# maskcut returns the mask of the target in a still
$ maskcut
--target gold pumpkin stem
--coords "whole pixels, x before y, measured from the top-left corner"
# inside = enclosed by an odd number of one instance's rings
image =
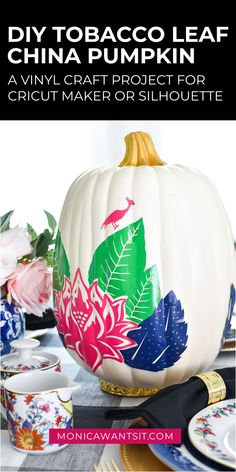
[[[165,162],[160,159],[156,151],[152,140],[149,134],[145,132],[132,132],[125,137],[126,148],[126,152],[123,160],[119,165],[119,167],[128,166],[162,166],[166,164]]]

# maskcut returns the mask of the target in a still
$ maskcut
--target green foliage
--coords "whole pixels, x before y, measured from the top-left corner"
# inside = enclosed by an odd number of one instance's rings
[[[33,227],[28,223],[27,224],[27,231],[30,236],[31,236],[31,240],[34,241],[36,238],[37,240],[37,234]]]
[[[20,262],[25,262],[30,261],[38,257],[42,257],[47,260],[48,266],[54,266],[54,249],[53,247],[55,244],[54,234],[56,229],[57,224],[56,220],[52,214],[45,210],[44,210],[47,220],[49,228],[50,229],[46,228],[43,232],[38,235],[37,233],[30,223],[27,223],[26,231],[30,235],[31,239],[31,243],[32,249],[31,253],[22,257],[17,260]],[[10,219],[15,210],[12,210],[0,217],[0,232],[10,229]]]
[[[53,233],[55,232],[57,225],[56,219],[55,218],[52,214],[45,210],[44,211],[44,212],[47,218],[49,228],[51,229]]]
[[[56,238],[55,247],[54,257],[53,270],[53,284],[55,289],[59,291],[62,290],[64,283],[64,276],[66,276],[70,279],[70,269],[69,264],[66,253],[62,241],[60,231],[58,230]]]
[[[0,233],[5,231],[9,229],[10,227],[10,221],[11,217],[14,212],[14,210],[8,212],[7,213],[0,217]]]
[[[53,236],[49,231],[48,229],[45,229],[43,233],[40,233],[38,237],[36,239],[32,244],[33,250],[31,253],[31,258],[38,257],[45,257],[49,249],[49,246],[52,244]]]
[[[42,257],[47,260],[48,266],[54,266],[54,254],[53,247],[55,243],[54,234],[57,224],[56,220],[52,214],[45,210],[44,211],[45,215],[46,215],[49,228],[45,229],[43,232],[38,235],[31,225],[27,223],[27,230],[30,235],[32,239],[31,244],[33,248],[30,258],[32,259],[35,257]]]

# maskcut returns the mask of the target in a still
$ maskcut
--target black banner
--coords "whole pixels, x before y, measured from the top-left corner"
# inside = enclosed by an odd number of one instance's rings
[[[11,16],[1,29],[1,34],[0,119],[83,119],[87,120],[134,119],[236,119],[233,66],[235,31],[229,12],[226,18],[219,15],[217,21],[192,21],[166,21],[166,16],[155,16],[147,21],[140,14],[131,22],[123,20],[114,24],[109,18],[106,23],[88,15],[82,18],[71,16],[70,21],[61,19],[48,22],[46,15],[38,22],[31,18],[23,21],[16,18],[10,22]]]

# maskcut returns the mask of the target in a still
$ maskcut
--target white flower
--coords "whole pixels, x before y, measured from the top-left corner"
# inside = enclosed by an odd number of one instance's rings
[[[0,287],[5,284],[8,279],[13,273],[16,268],[18,258],[30,253],[32,249],[30,242],[31,238],[23,228],[16,227],[0,233]]]

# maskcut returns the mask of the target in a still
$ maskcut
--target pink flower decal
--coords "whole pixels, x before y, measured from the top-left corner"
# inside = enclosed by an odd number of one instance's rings
[[[64,342],[69,349],[76,351],[80,358],[95,372],[105,359],[113,359],[119,362],[125,362],[120,351],[135,346],[136,342],[130,339],[126,334],[130,331],[138,328],[138,324],[125,319],[125,305],[126,299],[122,297],[115,299],[101,291],[96,279],[89,288],[84,283],[80,269],[77,270],[72,284],[65,276],[63,290],[56,293],[57,310],[55,310],[55,316],[58,322],[57,330],[64,335]]]

